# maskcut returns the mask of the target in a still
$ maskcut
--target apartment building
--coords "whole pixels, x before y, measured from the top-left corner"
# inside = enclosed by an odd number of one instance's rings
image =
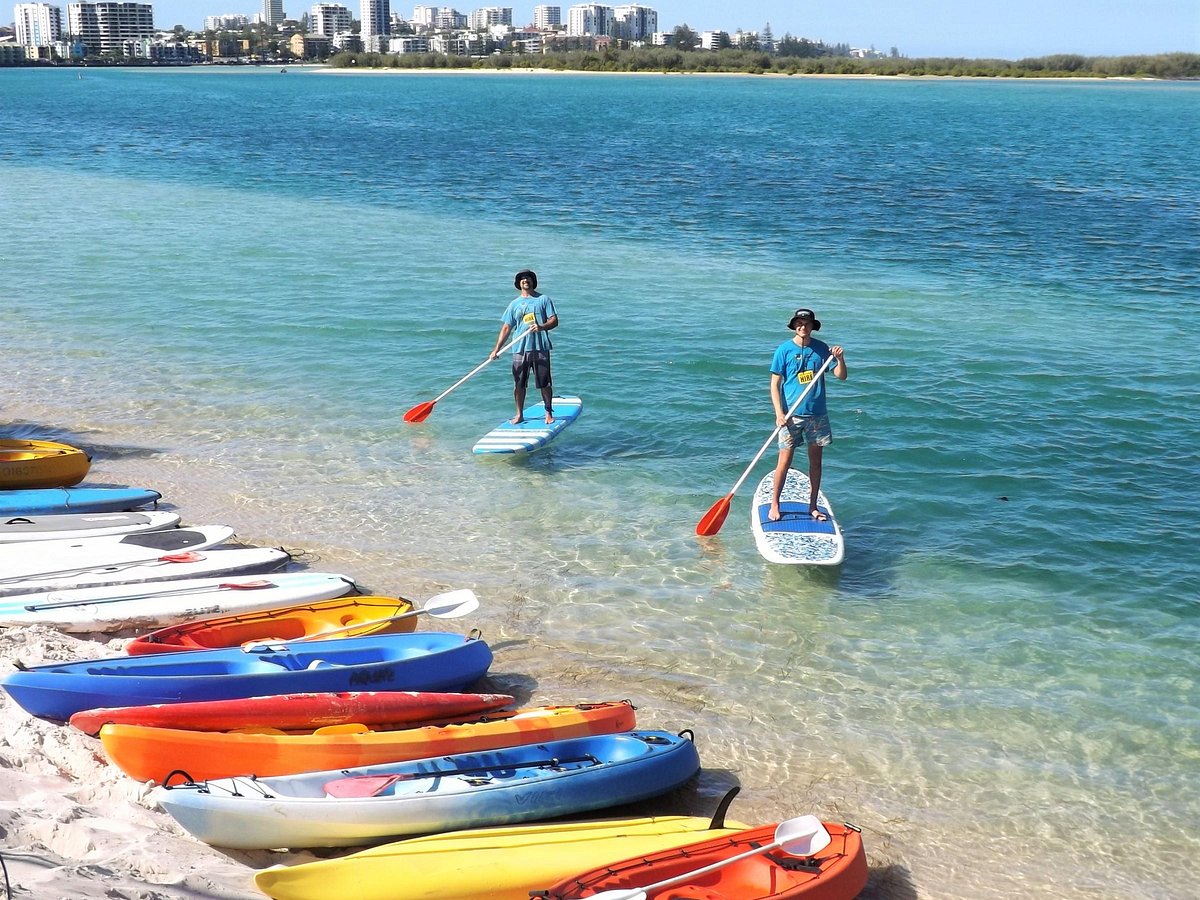
[[[144,38],[152,38],[155,34],[152,5],[129,2],[110,2],[88,3],[68,3],[68,20],[69,30],[76,40],[82,44],[89,55],[126,55],[126,44],[132,45]]]
[[[386,52],[387,37],[390,33],[390,5],[389,0],[361,0],[360,11],[360,32],[364,50],[368,52]]]
[[[340,32],[350,31],[352,22],[351,11],[346,7],[338,4],[326,3],[316,3],[311,6],[309,27],[310,33],[332,38]]]
[[[15,38],[18,45],[28,48],[48,48],[61,39],[62,31],[61,9],[46,3],[17,3],[14,8]],[[36,57],[37,53],[27,54]]]
[[[658,15],[655,9],[639,5],[616,6],[613,11],[614,29],[614,35],[626,41],[637,42],[650,41],[658,28]]]
[[[571,36],[606,36],[611,35],[614,27],[613,8],[608,6],[592,4],[581,4],[569,8],[568,17],[567,34]]]
[[[557,27],[562,24],[561,6],[539,5],[534,7],[533,18],[533,25],[535,29],[549,29]]]
[[[488,7],[473,10],[468,17],[468,27],[474,31],[482,31],[496,25],[512,26],[512,7],[503,8],[499,7]]]

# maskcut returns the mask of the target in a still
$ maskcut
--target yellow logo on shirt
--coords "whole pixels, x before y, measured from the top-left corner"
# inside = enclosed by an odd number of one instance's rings
[[[523,323],[528,326],[531,326],[536,323],[536,317],[535,313],[531,312],[526,312],[523,317]]]
[[[808,384],[813,380],[814,374],[811,370],[802,370],[797,375],[797,382],[801,384]]]

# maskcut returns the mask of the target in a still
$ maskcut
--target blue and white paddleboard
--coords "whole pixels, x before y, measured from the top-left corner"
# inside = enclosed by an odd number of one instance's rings
[[[817,520],[810,515],[809,506],[811,486],[807,474],[789,468],[780,501],[781,520],[772,522],[768,517],[775,472],[768,472],[756,489],[750,511],[751,528],[758,551],[767,561],[780,564],[837,565],[844,560],[844,544],[842,534],[830,505],[823,492],[818,492],[818,508],[827,518],[826,522]]]
[[[37,489],[0,490],[0,516],[43,514],[110,512],[132,510],[157,503],[161,496],[160,492],[139,488],[49,488]]]
[[[554,422],[550,424],[545,423],[545,408],[542,402],[524,408],[524,421],[516,425],[507,420],[481,438],[473,447],[474,454],[509,454],[533,452],[545,446],[567,427],[578,418],[582,410],[582,400],[578,397],[554,397],[552,403]]]

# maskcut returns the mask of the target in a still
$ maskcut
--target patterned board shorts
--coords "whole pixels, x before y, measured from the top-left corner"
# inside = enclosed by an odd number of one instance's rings
[[[778,442],[779,449],[790,449],[798,445],[814,445],[824,447],[830,445],[833,439],[830,422],[826,414],[815,416],[794,416],[789,418],[784,428],[780,430]]]
[[[526,388],[531,370],[534,375],[535,386],[540,390],[551,386],[550,351],[531,351],[523,353],[514,353],[512,359],[512,374],[517,387]]]

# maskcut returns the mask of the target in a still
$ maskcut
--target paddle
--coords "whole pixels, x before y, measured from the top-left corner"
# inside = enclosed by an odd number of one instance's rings
[[[445,391],[432,400],[421,403],[408,410],[403,417],[404,421],[410,423],[419,423],[425,421],[432,412],[436,403],[444,398],[476,374],[493,361],[493,357],[490,353],[487,358],[474,369]],[[526,329],[513,338],[496,352],[496,356],[508,349],[529,334],[531,329]]]
[[[601,761],[591,754],[575,757],[542,759],[516,763],[497,763],[490,765],[456,769],[437,769],[425,772],[350,776],[325,783],[324,789],[328,796],[339,798],[350,797],[375,796],[398,782],[445,777],[478,775],[532,768],[552,768],[575,763],[588,763],[599,766]]]
[[[291,644],[324,640],[332,636],[368,628],[421,615],[428,614],[436,618],[447,619],[464,616],[479,608],[479,600],[470,589],[460,589],[434,596],[427,601],[423,607],[393,616],[361,622],[321,633],[291,639],[257,639],[248,641],[242,645],[243,652],[261,652],[269,648],[275,640],[279,640],[286,644]]]
[[[153,599],[184,594],[229,590],[254,590],[278,586],[273,582],[266,580],[254,580],[256,581],[223,583],[203,588],[185,588],[156,592],[146,592],[122,595],[100,599],[77,600],[25,606],[25,611],[38,611],[92,605],[98,605],[142,599]]]
[[[791,856],[810,857],[831,843],[830,835],[816,816],[806,815],[781,822],[776,828],[774,841],[770,844],[741,853],[700,868],[639,888],[615,889],[590,895],[589,900],[647,900],[649,893],[686,882],[754,855],[779,849]]]
[[[777,425],[761,448],[728,494],[713,505],[697,524],[696,535],[709,536],[716,534],[722,526],[728,514],[732,498],[784,426]],[[812,380],[786,413],[785,419],[790,418],[830,365],[836,361],[836,357],[830,356],[817,371]]]

